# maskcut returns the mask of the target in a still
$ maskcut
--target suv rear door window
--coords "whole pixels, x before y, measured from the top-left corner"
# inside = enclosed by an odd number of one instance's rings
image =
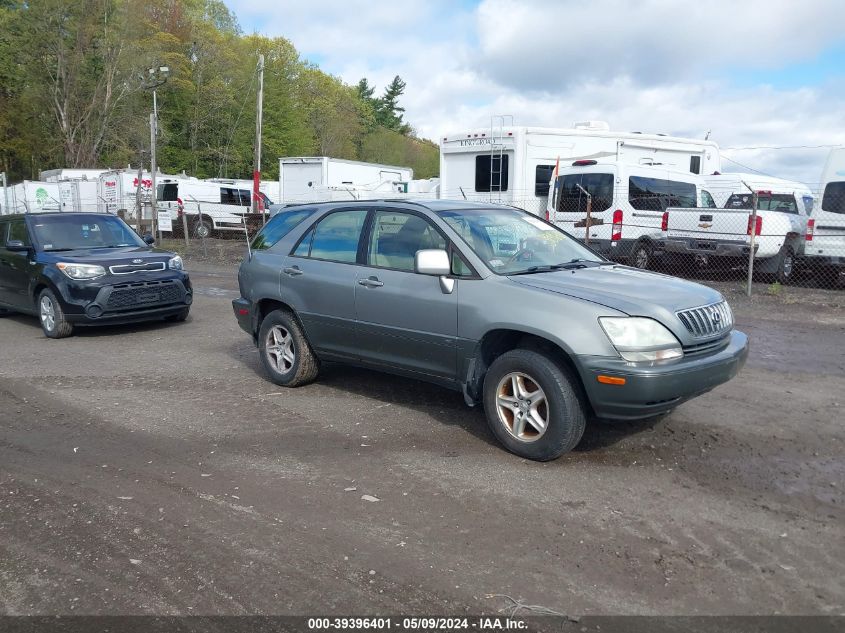
[[[388,210],[379,210],[375,215],[368,250],[368,265],[378,267],[413,272],[416,252],[420,250],[433,249],[446,250],[446,240],[428,221],[416,215]]]
[[[612,207],[613,197],[614,175],[605,173],[584,173],[582,174],[569,174],[558,178],[559,188],[557,206],[557,212],[573,212],[586,213],[587,202],[588,198],[581,189],[582,188],[592,196],[592,203],[591,212],[600,212]]]
[[[293,255],[344,263],[354,263],[357,258],[358,246],[367,211],[363,209],[333,212],[320,220],[316,227],[305,236],[295,251]],[[307,255],[304,246],[305,242],[309,244]]]

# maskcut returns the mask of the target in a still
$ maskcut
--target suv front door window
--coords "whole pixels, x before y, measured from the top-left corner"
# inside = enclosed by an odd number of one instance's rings
[[[408,367],[438,377],[453,378],[456,372],[457,302],[459,287],[450,293],[444,293],[436,276],[414,273],[414,261],[417,251],[431,249],[446,250],[448,245],[445,237],[427,218],[413,213],[390,209],[375,210],[367,242],[367,265],[358,268],[355,289],[355,304],[358,348],[364,359],[378,364],[396,367]]]

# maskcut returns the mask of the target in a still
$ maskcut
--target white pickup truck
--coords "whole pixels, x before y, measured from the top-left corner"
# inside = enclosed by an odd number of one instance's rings
[[[729,267],[746,265],[750,253],[752,230],[754,234],[755,273],[788,284],[793,278],[797,259],[803,257],[807,234],[808,212],[803,201],[799,202],[794,195],[762,192],[758,194],[758,209],[756,219],[752,227],[752,194],[732,194],[728,199],[726,208],[669,208],[665,235],[658,244],[658,248],[671,258],[686,258],[693,261],[698,267],[711,266]]]

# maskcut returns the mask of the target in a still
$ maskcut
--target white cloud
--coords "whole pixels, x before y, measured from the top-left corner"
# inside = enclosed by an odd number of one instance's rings
[[[697,4],[667,0],[608,0],[551,2],[536,0],[485,0],[475,7],[443,0],[399,0],[387,6],[359,0],[326,0],[318,6],[290,0],[229,0],[247,30],[254,23],[263,34],[287,36],[307,58],[351,84],[365,76],[381,90],[398,73],[408,84],[402,101],[407,119],[423,136],[437,140],[448,132],[489,125],[491,114],[512,113],[517,124],[565,127],[580,119],[608,120],[613,129],[661,132],[698,137],[712,129],[712,138],[725,147],[845,144],[845,82],[840,79],[799,87],[773,87],[752,79],[761,68],[769,78],[785,65],[811,62],[819,52],[842,40],[841,24],[845,22],[845,4],[836,0],[711,2]],[[779,150],[725,151],[723,155],[765,172],[810,183],[817,182],[826,150]],[[741,169],[727,160],[723,167]]]

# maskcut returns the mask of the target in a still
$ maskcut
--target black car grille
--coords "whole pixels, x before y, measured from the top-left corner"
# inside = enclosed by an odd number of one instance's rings
[[[113,287],[106,304],[106,310],[120,310],[141,308],[178,302],[183,300],[183,293],[179,284],[174,281],[164,281],[160,282],[147,282],[117,285]]]
[[[109,270],[112,274],[117,275],[131,274],[137,272],[161,271],[165,270],[166,266],[165,262],[152,262],[150,263],[134,264],[118,265],[110,266]]]

